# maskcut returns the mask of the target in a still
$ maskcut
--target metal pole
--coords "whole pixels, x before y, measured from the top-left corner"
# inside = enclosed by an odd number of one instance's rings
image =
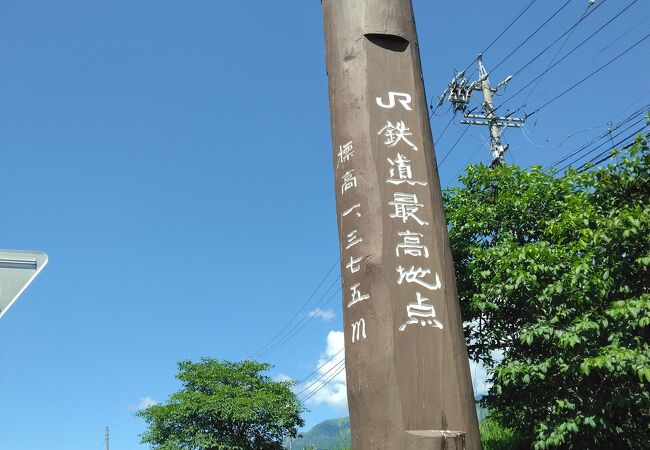
[[[105,434],[106,450],[109,450],[109,428],[107,425],[105,429]]]
[[[340,242],[345,338],[345,360],[353,449],[420,450],[437,448],[477,450],[480,444],[468,359],[457,297],[455,276],[448,238],[422,77],[417,37],[410,0],[323,0],[331,115],[336,196]]]

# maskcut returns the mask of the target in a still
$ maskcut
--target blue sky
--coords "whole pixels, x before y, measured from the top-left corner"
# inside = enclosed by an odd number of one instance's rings
[[[340,348],[341,310],[335,264],[337,245],[327,90],[321,11],[319,1],[71,1],[0,0],[0,248],[47,251],[51,262],[0,322],[0,449],[101,449],[105,425],[111,428],[111,449],[136,449],[145,424],[133,415],[140,405],[163,400],[179,386],[174,379],[177,360],[207,356],[234,360],[253,355],[277,365],[270,375],[301,380]],[[647,81],[649,39],[529,119],[525,131],[509,130],[503,135],[512,148],[505,160],[522,165],[550,164],[601,134],[632,111],[650,103]],[[427,93],[436,99],[453,76],[453,68],[463,69],[526,5],[514,0],[451,2],[414,1]],[[542,79],[521,112],[531,112],[647,35],[649,6],[641,0]],[[589,1],[574,0],[490,76],[495,83],[514,72],[579,19]],[[485,53],[485,66],[495,65],[565,2],[554,0],[537,3]],[[487,130],[474,126],[463,135],[440,169],[442,185],[451,185],[467,162],[488,161]],[[307,425],[346,414],[343,382],[339,378],[308,401]],[[596,0],[602,6],[572,33],[557,60],[632,1]],[[451,116],[444,105],[431,120],[440,160],[466,129],[455,121],[442,133]],[[557,50],[558,44],[514,78],[497,104],[546,69]],[[323,281],[297,318],[313,315],[296,334],[260,352]],[[517,108],[528,91],[511,101]]]

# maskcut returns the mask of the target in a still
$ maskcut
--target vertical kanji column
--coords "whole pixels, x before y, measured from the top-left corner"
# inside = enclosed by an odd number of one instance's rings
[[[464,342],[453,268],[429,123],[414,22],[410,0],[323,0],[328,70],[342,276],[348,396],[353,449],[480,449],[480,444],[466,348]]]

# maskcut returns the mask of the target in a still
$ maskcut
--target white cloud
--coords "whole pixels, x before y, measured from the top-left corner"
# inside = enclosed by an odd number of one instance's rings
[[[135,404],[135,409],[138,410],[142,410],[147,408],[151,406],[159,404],[159,403],[148,396],[147,396],[140,398],[140,399],[136,406]]]
[[[280,373],[273,377],[272,376],[273,381],[280,382],[292,381],[292,378],[286,374]]]
[[[308,317],[317,317],[323,319],[323,321],[327,322],[332,320],[335,316],[335,314],[332,310],[328,309],[329,310],[323,310],[319,308],[316,308],[308,313]]]
[[[295,387],[296,392],[301,392],[300,397],[305,398],[309,397],[306,403],[314,405],[326,405],[336,408],[347,408],[347,398],[346,375],[344,367],[344,335],[342,331],[331,330],[328,335],[325,352],[321,356],[316,366],[317,372],[304,382]],[[474,395],[478,397],[486,394],[492,385],[488,380],[487,369],[481,364],[470,360],[470,368]],[[500,356],[495,354],[496,358]]]
[[[492,385],[492,384],[487,381],[488,375],[485,367],[480,363],[470,360],[470,369],[472,381],[472,386],[475,397],[480,397],[486,394]]]
[[[317,405],[322,404],[342,409],[347,407],[347,399],[346,378],[344,366],[344,335],[342,331],[335,331],[333,330],[328,333],[326,350],[321,356],[318,361],[316,374],[296,388],[300,391],[305,390],[301,395],[304,398],[310,397],[306,402],[309,404]]]
[[[475,397],[479,397],[485,395],[493,385],[488,379],[488,375],[486,367],[480,363],[470,360],[470,368],[472,381],[472,385]],[[495,350],[491,352],[491,358],[497,363],[503,359],[503,350]]]
[[[486,394],[493,385],[488,380],[488,374],[485,366],[479,362],[470,360],[470,371],[471,375],[473,392],[475,397],[480,397]],[[480,327],[481,325],[478,319],[463,323],[463,326],[470,326],[476,333],[480,334]],[[494,361],[500,361],[503,357],[503,352],[499,350],[491,351],[491,356]],[[477,340],[473,340],[470,344],[474,344],[478,342]]]

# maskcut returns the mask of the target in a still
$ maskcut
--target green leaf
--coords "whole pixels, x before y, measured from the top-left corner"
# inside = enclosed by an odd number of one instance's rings
[[[462,180],[463,186],[445,195],[445,208],[457,277],[463,320],[468,323],[466,339],[474,356],[491,368],[493,386],[483,401],[503,425],[530,439],[521,448],[599,448],[594,442],[620,442],[617,426],[632,440],[626,448],[645,448],[648,431],[638,419],[646,416],[650,396],[648,330],[650,314],[650,151],[643,135],[629,149],[622,149],[618,163],[580,172],[570,169],[561,176],[537,167],[525,168],[505,165],[496,169],[478,165],[470,167]]]
[[[161,449],[190,448],[194,449],[213,448],[241,448],[280,449],[285,437],[296,437],[298,428],[305,424],[300,416],[304,409],[292,390],[293,382],[275,382],[262,373],[270,368],[269,364],[246,360],[240,362],[220,361],[204,357],[200,362],[184,361],[178,363],[179,371],[177,377],[182,382],[182,388],[171,395],[167,403],[152,406],[136,414],[147,422],[148,428],[142,436],[142,442]],[[202,425],[197,429],[197,422]]]

